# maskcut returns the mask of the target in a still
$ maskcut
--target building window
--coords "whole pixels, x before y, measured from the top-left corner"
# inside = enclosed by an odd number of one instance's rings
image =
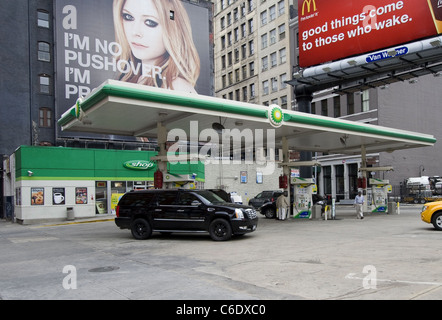
[[[254,10],[254,4],[253,2],[255,1],[251,0],[248,0],[248,5],[247,5],[249,13],[250,12]]]
[[[247,45],[245,44],[244,43],[241,47],[242,59],[245,59],[247,56]]]
[[[268,43],[268,37],[267,33],[261,36],[261,49],[265,49],[267,47]]]
[[[260,16],[261,18],[261,26],[263,26],[267,24],[267,11],[263,11]]]
[[[285,24],[281,24],[283,25],[278,26],[279,40],[283,40],[285,37]]]
[[[240,89],[236,89],[238,90],[235,90],[235,99],[236,101],[240,101]]]
[[[271,78],[271,82],[272,92],[274,92],[278,91],[278,81],[276,77],[272,77],[274,78]]]
[[[275,51],[274,53],[272,53],[270,54],[270,58],[271,68],[276,67],[277,65],[277,55]]]
[[[250,89],[250,98],[254,98],[256,93],[255,92],[255,85],[253,82],[252,85],[251,83],[249,87]]]
[[[266,71],[268,68],[268,57],[266,56],[262,58],[262,71]]]
[[[287,96],[282,96],[281,99],[281,108],[286,109],[287,107]]]
[[[272,21],[276,19],[276,8],[274,4],[273,7],[272,5],[269,9],[269,21]]]
[[[254,66],[254,62],[250,62],[252,63],[249,63],[249,74],[250,76],[254,76],[255,72],[254,74],[255,69]]]
[[[49,43],[45,42],[38,42],[38,60],[41,61],[49,62],[51,61],[50,54],[50,47]]]
[[[239,68],[235,70],[235,82],[239,82],[240,80],[240,70]],[[238,99],[237,99],[238,101],[240,100]]]
[[[269,82],[270,81],[266,80],[262,82],[263,94],[264,95],[268,95],[269,93]]]
[[[276,29],[273,29],[269,32],[270,36],[270,45],[275,44],[276,42]]]
[[[252,40],[250,41],[249,42],[249,54],[251,57],[254,53],[254,41]]]
[[[45,28],[49,28],[49,13],[46,11],[42,10],[38,10],[37,13],[37,22],[39,27]]]
[[[354,110],[354,95],[353,93],[349,93],[348,95],[347,93],[347,115],[350,115],[355,113]]]
[[[321,115],[324,116],[328,116],[328,108],[327,101],[326,99],[321,101]]]
[[[280,50],[279,49],[280,63],[281,64],[287,63],[286,62],[286,49],[284,48]]]
[[[364,91],[363,91],[361,96],[362,112],[365,112],[370,110],[369,105],[369,92],[370,91],[366,90]]]
[[[339,118],[341,115],[341,109],[340,96],[337,96],[333,98],[334,100],[334,116],[335,118]]]
[[[50,76],[49,76],[45,74],[40,74],[39,77],[40,89],[40,93],[42,93],[49,94],[50,92]]]
[[[281,76],[280,74],[280,88],[283,89],[287,88],[287,82],[286,84],[287,76],[286,74],[282,74]]]
[[[52,111],[48,108],[40,108],[39,113],[39,126],[42,127],[52,127]]]
[[[242,89],[243,97],[243,101],[247,102],[248,101],[247,88],[248,87],[243,87]]]
[[[284,0],[283,0],[279,2],[278,3],[278,8],[279,16],[283,15],[285,12],[285,4]]]
[[[248,21],[249,31],[250,34],[254,32],[254,28],[253,19],[251,19]]]

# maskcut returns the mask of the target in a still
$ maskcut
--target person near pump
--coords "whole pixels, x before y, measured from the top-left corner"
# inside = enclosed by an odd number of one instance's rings
[[[288,193],[287,191],[284,191],[284,193],[278,197],[276,202],[277,214],[277,219],[282,220],[283,220],[287,219],[289,210],[289,206]]]
[[[354,204],[356,209],[357,219],[362,219],[364,218],[363,213],[363,207],[364,201],[365,201],[361,191],[359,191],[357,196],[355,198]]]

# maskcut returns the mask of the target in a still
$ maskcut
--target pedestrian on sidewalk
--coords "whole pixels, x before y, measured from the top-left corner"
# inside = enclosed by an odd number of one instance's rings
[[[361,191],[359,191],[357,196],[355,198],[354,205],[356,209],[357,219],[364,219],[363,212],[364,196],[363,196]]]

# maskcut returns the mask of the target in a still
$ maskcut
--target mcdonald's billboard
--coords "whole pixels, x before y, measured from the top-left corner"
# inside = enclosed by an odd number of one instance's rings
[[[432,36],[442,33],[442,0],[376,0],[372,1],[352,0],[298,0],[299,26],[299,44],[300,66],[307,67],[351,56],[362,54]]]

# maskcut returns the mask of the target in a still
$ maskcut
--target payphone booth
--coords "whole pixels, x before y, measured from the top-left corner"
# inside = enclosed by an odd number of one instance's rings
[[[293,193],[294,197],[293,208],[293,218],[311,218],[312,209],[313,203],[312,195],[315,193],[316,189],[315,179],[310,178],[291,177],[291,183],[293,186]]]
[[[371,196],[372,212],[381,212],[388,213],[388,193],[391,192],[391,185],[389,184],[389,180],[385,180],[370,178],[369,182],[371,186]]]

